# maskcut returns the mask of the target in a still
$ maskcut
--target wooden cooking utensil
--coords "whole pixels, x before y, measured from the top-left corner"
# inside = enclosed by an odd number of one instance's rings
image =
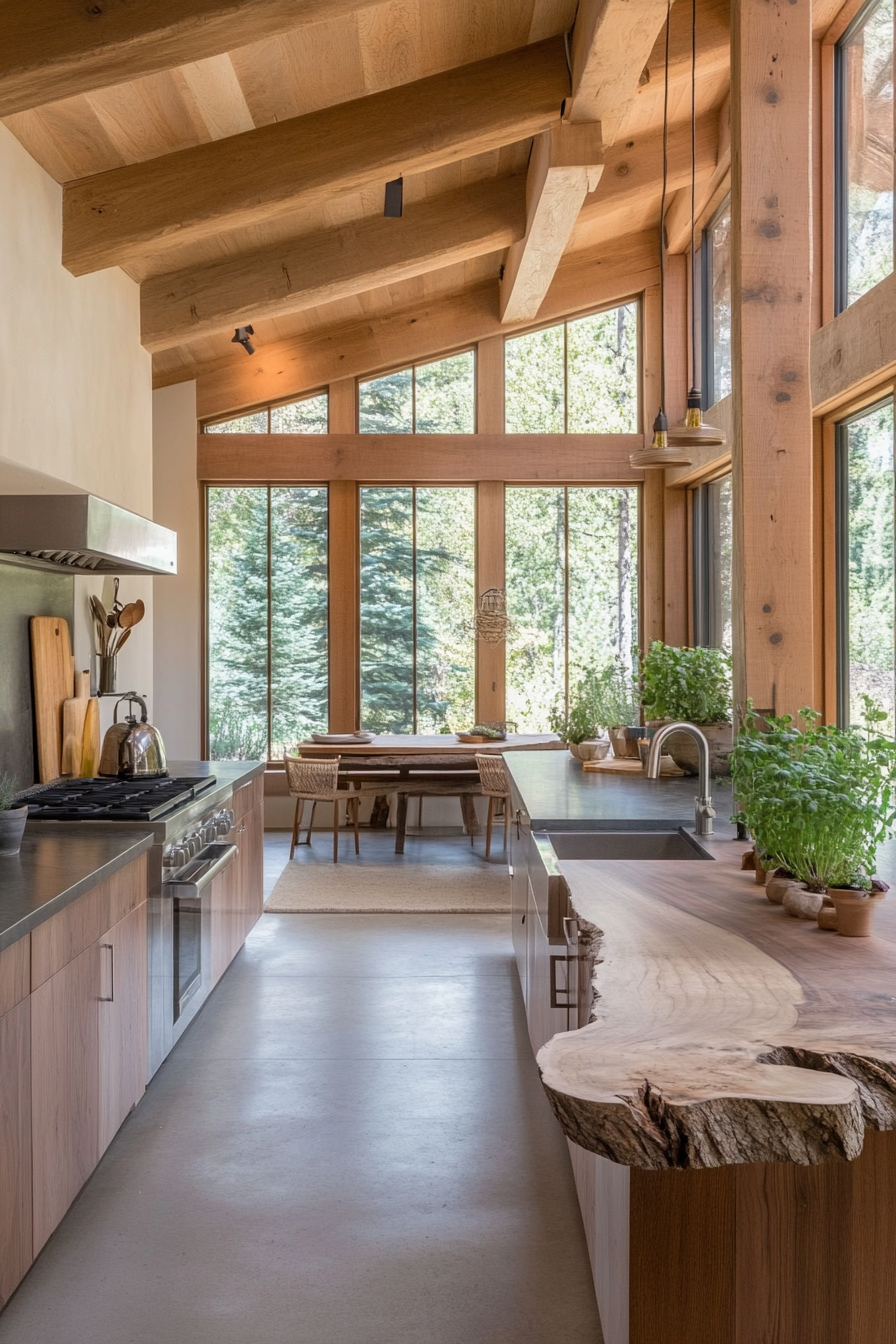
[[[34,703],[38,757],[38,774],[41,782],[49,782],[59,777],[61,764],[63,703],[72,696],[71,645],[68,623],[63,617],[31,617],[30,625]]]
[[[93,778],[97,773],[100,756],[100,731],[99,706],[97,697],[91,697],[87,702],[87,707],[83,733],[82,751],[80,762],[79,776],[83,778]]]
[[[62,747],[60,765],[61,776],[80,777],[82,759],[84,728],[90,697],[90,673],[86,671],[75,673],[75,697],[64,700],[62,727]]]

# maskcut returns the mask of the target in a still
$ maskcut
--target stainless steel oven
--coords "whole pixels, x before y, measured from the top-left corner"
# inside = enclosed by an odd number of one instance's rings
[[[197,995],[205,999],[209,987],[210,937],[208,895],[211,883],[238,855],[238,846],[232,843],[208,843],[192,861],[181,868],[163,885],[162,899],[171,901],[172,1009],[172,1024],[175,1028]]]

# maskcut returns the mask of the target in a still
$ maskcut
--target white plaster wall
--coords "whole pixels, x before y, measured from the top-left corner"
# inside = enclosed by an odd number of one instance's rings
[[[153,517],[151,359],[140,343],[139,286],[117,268],[76,279],[62,267],[62,189],[30,156],[7,129],[0,124],[0,452],[0,493],[91,492],[146,516]],[[124,577],[121,588],[122,600],[144,599],[147,617],[133,632],[119,659],[119,687],[146,692],[152,717],[153,631],[152,580]],[[73,641],[77,668],[92,667],[93,637],[86,596],[94,590],[111,603],[111,581],[76,578]],[[101,701],[102,726],[111,721],[112,701]]]
[[[171,759],[199,759],[201,755],[201,646],[202,604],[201,501],[196,468],[196,383],[186,382],[153,393],[153,443],[155,520],[178,533],[178,572],[175,577],[154,579],[154,658],[155,719]]]

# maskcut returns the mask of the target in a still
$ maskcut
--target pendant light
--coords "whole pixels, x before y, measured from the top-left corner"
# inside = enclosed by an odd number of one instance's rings
[[[630,464],[636,468],[663,468],[682,465],[691,465],[691,458],[677,445],[670,445],[668,421],[665,411],[665,317],[664,307],[665,289],[665,216],[668,170],[668,109],[670,20],[671,0],[667,0],[665,40],[664,98],[663,121],[663,158],[662,191],[659,227],[660,283],[660,406],[653,425],[653,445],[630,455]]]
[[[680,447],[723,446],[726,442],[725,432],[702,422],[702,395],[698,383],[696,302],[697,298],[695,233],[696,143],[696,100],[695,93],[696,71],[696,0],[692,0],[691,134],[692,168],[691,175],[691,344],[692,382],[687,398],[687,412],[684,421],[677,424],[669,431],[669,442]]]

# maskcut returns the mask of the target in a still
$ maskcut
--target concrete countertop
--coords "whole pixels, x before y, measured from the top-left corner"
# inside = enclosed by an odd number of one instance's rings
[[[647,822],[693,827],[695,798],[699,790],[696,777],[663,777],[652,782],[645,775],[584,772],[581,764],[567,752],[523,752],[508,753],[504,762],[525,804],[532,830],[635,829]],[[717,816],[714,829],[718,835],[733,836],[734,830],[728,820],[733,810],[730,779],[712,780],[712,797]]]
[[[153,845],[153,834],[132,824],[126,826],[94,823],[29,822],[26,826],[20,853],[15,856],[0,856],[0,952],[135,859]]]

